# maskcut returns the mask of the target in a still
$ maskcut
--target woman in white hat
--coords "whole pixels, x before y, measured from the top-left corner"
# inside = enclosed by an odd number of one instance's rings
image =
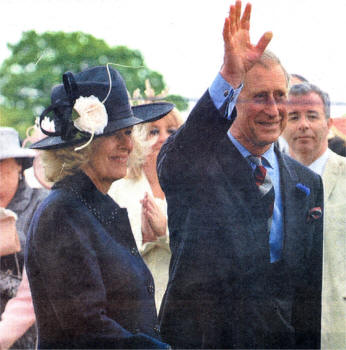
[[[54,88],[51,95],[52,103],[41,115],[41,129],[48,137],[34,144],[31,148],[44,150],[42,157],[47,178],[55,183],[50,194],[36,212],[28,234],[26,262],[37,320],[40,348],[48,349],[53,348],[83,349],[98,348],[169,348],[167,344],[161,343],[154,298],[155,289],[152,276],[139,254],[131,229],[126,209],[120,208],[107,194],[112,182],[126,176],[128,159],[133,147],[132,126],[161,118],[172,110],[173,104],[163,103],[130,107],[125,83],[117,71],[106,66],[88,68],[77,74],[67,73],[63,74],[63,84]],[[50,115],[55,127],[54,133],[45,130],[43,120]]]
[[[18,134],[15,129],[7,127],[0,127],[0,216],[1,224],[0,295],[1,314],[0,329],[0,349],[6,349],[12,346],[14,348],[29,349],[35,347],[36,333],[34,327],[30,328],[35,320],[29,286],[24,269],[24,251],[26,239],[26,234],[34,212],[40,203],[49,192],[42,189],[33,189],[29,187],[23,176],[24,170],[31,166],[35,151],[21,147]],[[6,239],[3,238],[6,233]]]

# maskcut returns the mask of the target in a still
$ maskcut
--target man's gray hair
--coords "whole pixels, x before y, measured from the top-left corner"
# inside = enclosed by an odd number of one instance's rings
[[[274,53],[269,50],[265,50],[258,61],[255,63],[263,66],[266,68],[268,68],[274,64],[275,66],[275,64],[279,65],[282,69],[286,79],[287,85],[288,87],[289,83],[290,77],[286,70],[283,66],[280,60]]]
[[[325,92],[315,85],[308,82],[305,82],[301,84],[296,84],[291,87],[289,92],[289,96],[299,96],[306,95],[310,93],[315,93],[321,98],[322,102],[323,102],[326,119],[330,119],[330,99],[328,93]]]

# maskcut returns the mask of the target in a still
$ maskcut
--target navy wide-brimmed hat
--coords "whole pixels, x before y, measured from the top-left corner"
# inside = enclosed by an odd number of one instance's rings
[[[47,137],[30,146],[34,149],[55,149],[78,144],[88,140],[95,136],[110,135],[117,131],[134,125],[159,119],[167,114],[173,109],[174,105],[166,102],[154,103],[135,106],[130,105],[125,83],[118,71],[106,65],[89,68],[77,74],[69,72],[63,74],[63,84],[53,87],[51,95],[51,105],[43,111],[40,117],[40,128]],[[47,118],[54,124],[54,130],[47,130],[44,125]]]

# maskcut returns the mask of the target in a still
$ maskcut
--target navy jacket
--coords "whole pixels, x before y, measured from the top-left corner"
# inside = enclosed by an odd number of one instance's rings
[[[321,287],[322,267],[322,217],[313,220],[310,209],[317,207],[322,209],[323,189],[320,177],[287,156],[276,150],[280,166],[280,177],[284,211],[284,237],[282,259],[271,265],[264,207],[249,164],[230,141],[226,133],[231,123],[224,118],[214,106],[207,92],[198,103],[183,126],[163,146],[158,158],[158,172],[161,185],[166,194],[172,255],[168,286],[160,311],[161,330],[162,338],[176,348],[318,348],[320,343]]]
[[[26,252],[26,265],[37,319],[39,342],[39,348],[76,348],[80,349],[91,348],[164,348],[168,346],[159,340],[159,331],[154,300],[154,286],[152,277],[139,254],[131,230],[126,210],[119,207],[110,197],[99,192],[91,181],[83,172],[66,178],[54,186],[51,193],[36,212],[29,230]]]

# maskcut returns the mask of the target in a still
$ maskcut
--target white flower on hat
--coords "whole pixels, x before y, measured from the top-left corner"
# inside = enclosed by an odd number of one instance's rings
[[[78,117],[74,121],[74,125],[77,129],[81,131],[88,132],[93,135],[97,135],[102,134],[108,122],[108,115],[106,109],[104,105],[98,98],[93,95],[87,97],[82,96],[77,99],[74,104],[73,109],[78,113]]]
[[[51,132],[55,132],[55,126],[54,121],[49,119],[48,117],[44,117],[41,123],[42,128],[47,131]],[[39,120],[37,120],[36,122],[35,120],[35,125],[39,125]],[[38,129],[39,131],[39,126]],[[37,119],[39,119],[38,117]]]

